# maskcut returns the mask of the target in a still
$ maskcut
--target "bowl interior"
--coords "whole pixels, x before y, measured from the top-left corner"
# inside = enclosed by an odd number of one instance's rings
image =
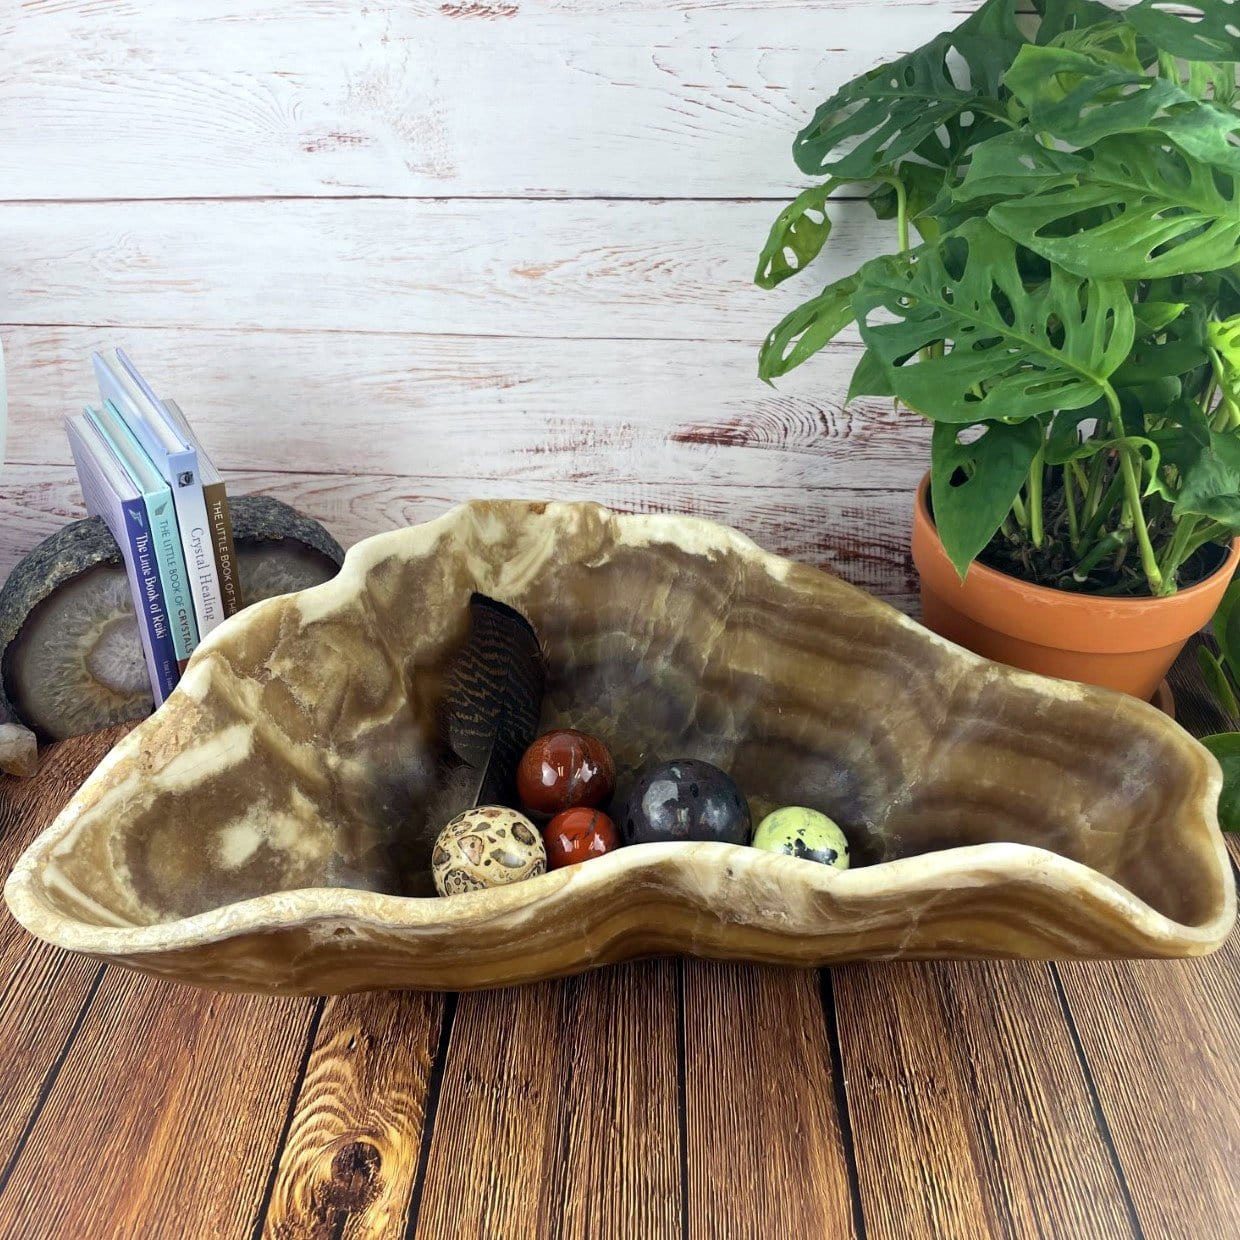
[[[130,736],[76,799],[44,867],[43,894],[62,911],[96,925],[152,925],[276,891],[331,885],[427,896],[432,837],[455,808],[451,783],[443,779],[437,720],[444,668],[467,634],[470,592],[482,590],[523,610],[543,639],[551,669],[543,721],[594,731],[613,748],[624,787],[645,762],[678,756],[703,758],[729,770],[749,799],[755,820],[778,805],[810,805],[835,817],[852,837],[855,866],[964,845],[1008,840],[1047,848],[1110,876],[1169,918],[1192,925],[1211,916],[1211,893],[1196,881],[1215,845],[1201,821],[1202,758],[1168,720],[1139,702],[1000,669],[950,646],[884,605],[828,575],[767,556],[724,529],[682,519],[618,518],[589,506],[483,504],[358,546],[334,582],[250,609],[212,635],[164,710]]]

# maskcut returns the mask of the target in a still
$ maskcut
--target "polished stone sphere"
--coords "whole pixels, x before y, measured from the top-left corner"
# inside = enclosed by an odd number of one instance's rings
[[[751,820],[747,802],[731,778],[723,771],[707,762],[691,759],[677,759],[651,768],[640,779],[629,798],[621,824],[625,844],[692,840],[744,844],[750,840]]]
[[[554,815],[567,809],[582,806],[596,807],[605,803],[614,791],[616,774],[614,761],[607,747],[596,737],[573,729],[562,729],[549,732],[535,740],[523,756],[517,771],[518,796],[526,810],[539,815]]]
[[[611,818],[600,810],[590,807],[575,807],[562,812],[551,819],[542,833],[550,869],[555,869],[577,864],[606,854],[620,846],[619,837]]]
[[[446,825],[437,838],[432,854],[433,878],[439,894],[446,896],[510,884],[545,873],[547,860],[543,842],[536,827],[522,814],[505,806],[484,806],[463,812]]]
[[[784,854],[830,866],[841,870],[848,869],[850,862],[849,845],[843,830],[827,815],[806,807],[785,807],[775,811],[764,818],[755,832],[752,843],[755,848]]]

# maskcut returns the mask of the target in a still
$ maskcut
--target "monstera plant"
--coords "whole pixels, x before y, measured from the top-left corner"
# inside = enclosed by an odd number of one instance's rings
[[[1240,121],[1235,70],[1240,59],[1240,0],[1198,0],[1186,7],[1145,0],[1120,10],[1089,0],[1041,0],[1036,18],[1017,18],[1015,0],[989,0],[957,29],[848,83],[822,105],[794,142],[800,170],[820,180],[781,213],[761,254],[756,283],[768,289],[804,270],[830,240],[830,198],[859,185],[880,219],[893,221],[891,251],[832,283],[780,322],[761,347],[760,376],[775,381],[855,323],[864,346],[848,395],[888,396],[932,422],[929,499],[942,546],[962,579],[974,560],[1028,583],[1095,596],[1165,598],[1219,570],[1240,526]]]

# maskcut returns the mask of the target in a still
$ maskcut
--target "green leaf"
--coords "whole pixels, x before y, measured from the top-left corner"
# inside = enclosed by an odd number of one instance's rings
[[[1181,5],[1169,5],[1166,0],[1142,0],[1127,10],[1122,15],[1136,30],[1159,48],[1173,56],[1192,61],[1240,61],[1240,39],[1236,32],[1240,27],[1240,0],[1201,0]]]
[[[982,220],[975,219],[937,245],[871,261],[859,273],[860,287],[852,300],[864,342],[886,365],[894,393],[908,406],[937,421],[965,424],[996,420],[1017,421],[1058,410],[1091,405],[1102,396],[1107,378],[1129,353],[1135,332],[1132,306],[1123,284],[1106,280],[1084,281],[1055,268],[1047,282],[1028,289],[1018,268],[1016,246]],[[944,355],[919,357],[919,349],[942,342]]]
[[[1228,667],[1236,676],[1240,676],[1240,608],[1236,604],[1236,597],[1234,592],[1230,600],[1225,599],[1229,604],[1226,609],[1220,629],[1216,631],[1222,653]],[[1229,588],[1229,592],[1234,591],[1235,582]]]
[[[1186,302],[1148,301],[1134,305],[1134,310],[1139,336],[1145,336],[1160,332],[1180,317],[1188,307]]]
[[[1206,327],[1207,340],[1210,346],[1217,353],[1220,366],[1220,382],[1226,397],[1232,405],[1240,406],[1240,315],[1224,320],[1211,320]]]
[[[1192,468],[1186,472],[1175,505],[1174,513],[1177,518],[1186,515],[1206,516],[1240,533],[1240,438],[1234,432],[1226,434],[1211,432],[1209,446],[1201,452]]]
[[[1211,270],[1234,265],[1240,245],[1240,179],[1215,176],[1214,170],[1174,148],[1166,148],[1155,134],[1127,135],[1102,140],[1089,152],[1088,167],[1070,184],[1059,184],[1020,200],[999,203],[991,208],[987,217],[1001,232],[1079,276],[1133,280]]]
[[[767,382],[787,373],[819,351],[855,318],[851,299],[858,286],[856,275],[846,277],[829,285],[814,298],[798,307],[785,317],[768,336],[762,346],[759,359],[759,377]]]
[[[1223,772],[1223,786],[1218,810],[1221,829],[1228,832],[1240,832],[1240,733],[1224,733],[1202,738],[1201,742],[1218,760]]]
[[[1221,650],[1227,651],[1226,638],[1231,615],[1240,603],[1240,577],[1228,586],[1212,621],[1212,630]],[[1240,657],[1232,664],[1236,673],[1240,677]],[[1224,653],[1230,663],[1232,659]]]
[[[759,287],[770,289],[802,270],[818,255],[831,233],[831,222],[826,209],[827,200],[840,183],[830,178],[826,183],[805,190],[781,212],[772,227],[759,259],[754,281]]]
[[[1087,407],[1074,410],[1063,410],[1055,414],[1047,436],[1045,454],[1046,464],[1053,466],[1066,464],[1072,460],[1080,460],[1092,457],[1108,442],[1098,435],[1082,438],[1081,425],[1092,420],[1106,420],[1107,408],[1105,402],[1099,401]]]
[[[887,370],[881,360],[870,349],[865,349],[854,371],[846,399],[846,405],[862,395],[888,397],[894,396]]]
[[[1061,47],[1028,46],[1022,48],[1004,82],[1028,110],[1030,126],[1077,147],[1086,147],[1112,135],[1152,129],[1172,139],[1186,153],[1203,162],[1232,171],[1240,171],[1240,113],[1193,96],[1174,81],[1148,75],[1138,66],[1134,68]]]
[[[921,48],[854,79],[819,107],[811,121],[796,138],[793,150],[798,167],[809,175],[829,174],[846,179],[867,179],[892,170],[897,161],[914,152],[931,163],[945,164],[952,145],[967,146],[969,132],[1005,114],[1000,98],[1000,80],[1024,40],[1015,23],[1013,0],[990,0],[955,31],[941,34]],[[954,73],[967,73],[968,85],[958,85]],[[936,142],[942,150],[943,158],[931,158]],[[942,144],[936,134],[946,129],[949,141]]]
[[[1233,688],[1222,665],[1211,650],[1203,645],[1197,648],[1197,657],[1199,666],[1207,685],[1222,711],[1227,715],[1234,719],[1240,711]]]
[[[1017,424],[991,423],[983,425],[981,436],[967,443],[960,443],[961,426],[942,423],[933,428],[931,451],[931,490],[935,523],[942,544],[962,580],[970,564],[994,536],[1028,474],[1034,457],[1042,443],[1042,426],[1034,419]]]
[[[1067,32],[1079,31],[1101,24],[1112,24],[1116,16],[1114,11],[1095,0],[1035,0],[1034,7],[1041,17],[1037,35],[1037,42],[1042,45],[1060,37]]]
[[[943,168],[905,160],[891,174],[903,183],[906,196],[906,211],[910,223],[925,240],[936,240],[939,230],[938,223],[929,213],[941,193],[947,174]],[[877,217],[882,220],[894,220],[898,218],[898,194],[892,182],[882,182],[869,194],[868,199]]]

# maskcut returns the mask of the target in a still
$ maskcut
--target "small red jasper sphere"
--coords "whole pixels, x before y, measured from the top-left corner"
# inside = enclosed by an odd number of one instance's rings
[[[619,846],[618,834],[612,820],[600,810],[589,807],[576,807],[564,811],[552,818],[544,830],[543,837],[549,868],[556,869],[580,863],[606,854]]]
[[[570,729],[549,732],[536,740],[525,753],[518,768],[517,783],[519,797],[526,809],[539,814],[554,815],[566,809],[583,806],[595,807],[604,803],[613,793],[615,784],[615,765],[610,753],[596,737]]]

